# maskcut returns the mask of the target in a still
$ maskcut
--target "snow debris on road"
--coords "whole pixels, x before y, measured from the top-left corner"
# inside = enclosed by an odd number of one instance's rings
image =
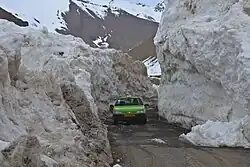
[[[162,144],[166,144],[166,142],[161,139],[155,138],[150,140],[153,140],[151,141]]]
[[[192,131],[189,133],[185,135],[185,134],[180,135],[180,139],[186,140],[190,142],[195,145],[203,146],[224,147],[222,146],[233,147],[242,147],[249,148],[250,144],[244,133],[244,128],[249,122],[249,117],[247,116],[243,118],[242,119],[229,122],[211,121],[209,119],[206,123],[192,127]]]

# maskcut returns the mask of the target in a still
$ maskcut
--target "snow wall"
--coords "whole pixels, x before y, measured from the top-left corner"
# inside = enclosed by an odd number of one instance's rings
[[[208,119],[207,128],[199,128],[199,126],[194,129],[200,141],[193,141],[193,143],[204,145],[212,145],[216,146],[224,144],[202,143],[201,139],[212,140],[222,136],[226,136],[227,132],[212,136],[211,134],[217,129],[219,123],[213,121],[220,121],[222,126],[230,132],[228,129],[231,125],[225,123],[239,120],[241,123],[237,124],[235,130],[244,133],[244,138],[249,140],[249,120],[247,116],[250,112],[250,36],[250,2],[246,0],[165,0],[166,8],[162,15],[161,21],[154,41],[157,48],[157,56],[162,72],[161,85],[159,89],[159,99],[158,106],[160,115],[164,117],[170,122],[176,122],[185,127],[190,128],[196,125],[205,123]],[[213,129],[211,122],[217,125]],[[208,127],[211,133],[208,133]],[[247,144],[238,144],[242,146]]]
[[[103,50],[91,48],[80,39],[75,37],[49,33],[47,29],[35,30],[27,28],[20,28],[13,24],[6,21],[0,21],[0,139],[0,167],[20,166],[24,167],[28,166],[41,167],[63,166],[68,167],[105,167],[112,163],[112,158],[108,139],[107,138],[107,129],[100,119],[99,115],[104,115],[107,110],[109,102],[111,96],[115,97],[119,95],[136,93],[145,97],[145,100],[153,99],[157,100],[157,94],[152,84],[143,73],[145,66],[141,63],[137,62],[133,62],[129,56],[119,51],[109,49]]]

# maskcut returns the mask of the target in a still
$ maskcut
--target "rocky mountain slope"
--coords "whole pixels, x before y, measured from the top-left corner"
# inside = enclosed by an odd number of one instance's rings
[[[146,68],[139,62],[133,61],[131,57],[124,53],[111,49],[100,50],[91,48],[80,39],[75,37],[49,33],[47,29],[37,30],[26,28],[21,28],[13,24],[6,21],[0,21],[0,117],[0,166],[5,167],[20,166],[24,167],[33,166],[39,167],[50,166],[70,166],[79,167],[85,166],[100,167],[108,166],[112,161],[109,145],[107,138],[107,130],[100,120],[100,115],[107,113],[108,103],[111,97],[132,93],[144,94],[145,100],[152,99],[156,99],[156,93],[151,83],[144,74]]]
[[[155,40],[157,51],[157,55],[162,71],[162,78],[161,85],[159,89],[159,110],[160,114],[171,122],[177,122],[187,127],[191,127],[195,125],[204,123],[209,120],[204,126],[198,126],[194,128],[192,133],[186,137],[196,144],[218,146],[223,145],[236,146],[248,146],[245,141],[250,141],[250,125],[248,117],[242,118],[249,114],[250,105],[250,82],[248,78],[250,75],[249,65],[250,17],[250,3],[246,0],[208,0],[204,1],[178,0],[165,0],[166,6]]]
[[[55,31],[65,34],[71,34],[75,36],[80,37],[88,44],[93,47],[106,47],[118,49],[123,51],[127,51],[132,48],[149,39],[152,39],[156,32],[161,14],[165,6],[162,1],[156,2],[149,4],[140,3],[139,1],[129,0],[96,0],[92,1],[74,0],[65,0],[61,1],[57,0],[52,2],[47,0],[43,1],[32,1],[23,0],[21,6],[18,2],[17,4],[7,0],[3,0],[0,5],[1,9],[0,18],[3,18],[17,22],[17,18],[13,19],[13,15],[28,22],[30,27],[36,27],[40,28],[44,26],[48,27],[49,31]],[[8,14],[9,18],[5,18]],[[11,13],[6,13],[7,11]]]
[[[7,20],[16,24],[22,27],[25,27],[29,25],[30,24],[26,21],[23,21],[23,20],[17,17],[11,13],[4,9],[0,7],[0,19],[2,19]]]
[[[24,0],[14,4],[12,1],[4,0],[0,2],[0,19],[4,19],[15,23],[20,26],[28,26],[41,29],[45,25],[49,31],[54,31],[66,35],[73,35],[81,38],[92,47],[103,48],[112,48],[124,51],[130,55],[135,60],[140,60],[142,61],[150,57],[156,56],[155,47],[153,43],[153,39],[157,30],[161,15],[162,12],[165,6],[162,0],[156,0],[146,4],[139,1],[131,0],[100,0],[88,1],[78,0],[32,1]]]
[[[80,37],[89,44],[94,47],[106,47],[118,49],[123,51],[127,51],[135,46],[139,44],[143,41],[148,39],[155,35],[158,25],[158,23],[139,18],[126,12],[122,10],[118,10],[120,14],[117,17],[117,14],[110,10],[105,11],[107,12],[104,18],[100,16],[95,13],[89,14],[86,9],[81,7],[80,4],[76,4],[72,2],[69,6],[69,12],[65,12],[64,19],[67,24],[66,30],[59,30],[60,33],[65,34],[72,34],[76,36]]]

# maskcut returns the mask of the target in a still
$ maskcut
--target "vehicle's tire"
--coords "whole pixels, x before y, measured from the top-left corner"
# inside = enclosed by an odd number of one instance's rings
[[[147,116],[144,117],[140,119],[140,124],[144,124],[143,125],[147,123]]]
[[[113,121],[113,125],[117,125],[118,124],[118,120],[114,118]]]
[[[146,117],[142,119],[142,124],[146,124],[147,122],[147,117]]]

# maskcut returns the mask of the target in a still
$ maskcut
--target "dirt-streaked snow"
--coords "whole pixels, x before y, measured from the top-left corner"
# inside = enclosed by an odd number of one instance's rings
[[[196,136],[198,140],[194,139],[193,143],[200,144],[205,144],[213,146],[218,146],[217,140],[209,137],[204,141],[201,136],[208,134],[221,140],[220,145],[231,145],[235,145],[234,140],[239,140],[232,136],[240,132],[236,130],[234,134],[225,133],[231,131],[233,126],[237,130],[237,121],[249,114],[250,105],[250,80],[248,79],[250,75],[249,43],[250,39],[250,21],[249,2],[245,0],[208,0],[204,1],[186,0],[165,0],[165,9],[162,16],[158,31],[154,40],[157,50],[157,55],[161,68],[162,73],[161,78],[161,85],[158,90],[159,92],[159,98],[158,107],[160,115],[164,117],[170,122],[177,122],[189,128],[198,124],[202,124],[209,120],[211,121],[203,126],[197,126],[196,131],[191,132],[189,139],[192,140],[191,136]],[[245,135],[248,139],[250,134],[245,132],[249,127],[249,123],[243,125]],[[208,128],[213,125],[212,121],[230,122],[228,123],[213,123],[219,128]],[[216,135],[220,129],[225,136]],[[235,120],[235,127],[230,123]],[[240,141],[242,146],[247,142]],[[227,137],[232,139],[232,141],[226,140]]]
[[[78,167],[87,166],[109,166],[112,160],[109,144],[107,137],[107,130],[100,120],[100,115],[107,113],[108,103],[110,96],[132,93],[142,94],[149,99],[156,98],[156,93],[151,83],[143,73],[143,64],[139,62],[135,62],[127,54],[111,49],[100,50],[91,48],[79,38],[51,33],[45,28],[38,30],[27,28],[21,28],[12,23],[5,21],[0,21],[0,125],[0,136],[1,146],[4,150],[0,154],[0,164],[4,163],[6,167],[19,165],[22,166],[25,162],[21,159],[27,157],[31,159],[31,166],[35,164],[39,167],[53,164]]]

